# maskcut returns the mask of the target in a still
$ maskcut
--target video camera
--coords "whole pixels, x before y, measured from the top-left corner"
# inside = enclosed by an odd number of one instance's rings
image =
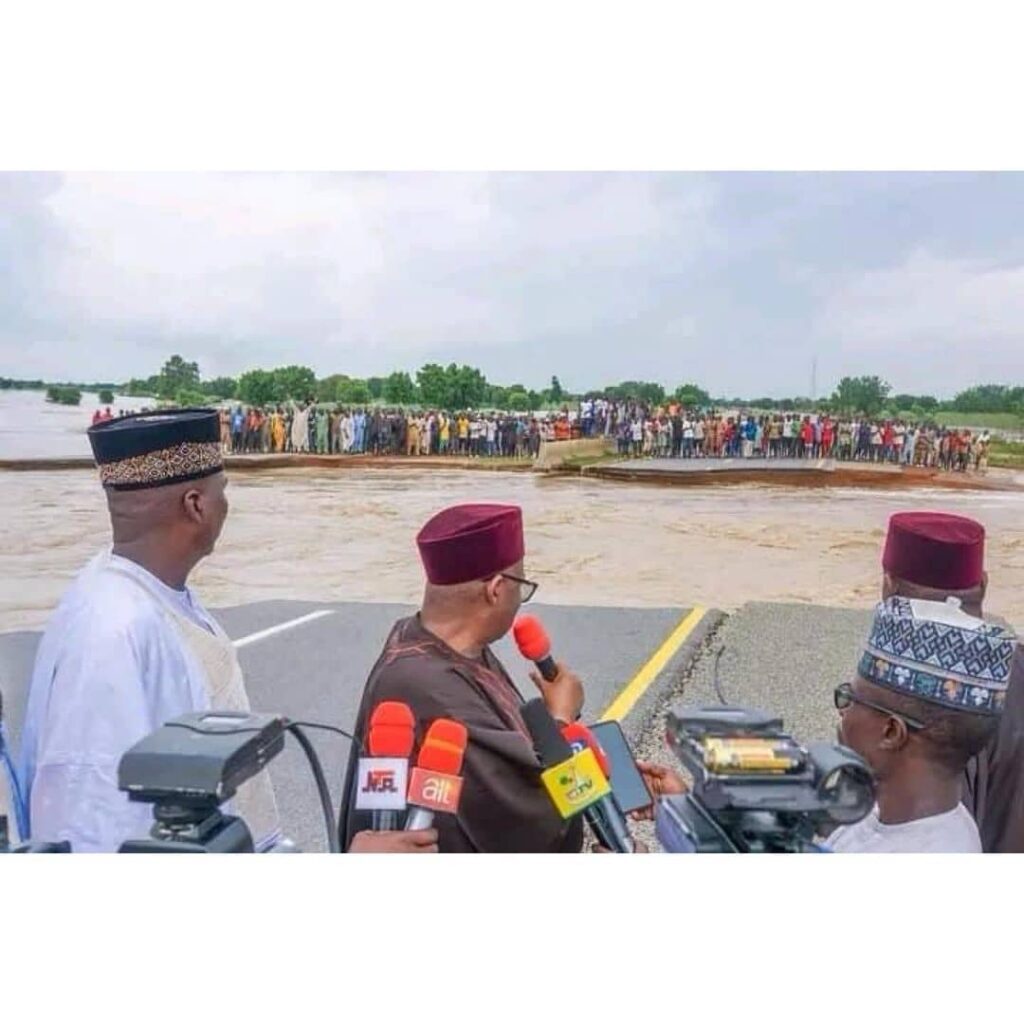
[[[330,802],[330,794],[318,756],[299,724],[277,715],[242,712],[220,711],[183,714],[142,739],[122,756],[118,766],[118,786],[132,802],[153,804],[154,823],[148,837],[124,841],[119,853],[254,853],[254,839],[243,819],[223,812],[222,806],[238,793],[239,787],[261,771],[284,749],[286,733],[292,733],[308,758],[318,790],[331,852],[338,852],[337,831]],[[25,842],[11,852],[71,852],[70,843]],[[271,852],[296,852],[296,847],[288,840],[278,840]],[[0,818],[0,853],[12,850],[6,840],[6,822]],[[304,724],[349,735],[331,726]]]
[[[837,825],[856,823],[867,815],[874,804],[874,781],[869,767],[857,754],[842,745],[822,743],[803,746],[784,730],[782,719],[757,710],[727,705],[680,707],[668,715],[667,734],[668,745],[693,777],[693,788],[688,794],[661,799],[656,816],[656,834],[667,852],[721,853],[778,852],[825,852],[817,838]]]
[[[118,785],[133,801],[153,804],[155,821],[148,838],[128,840],[120,848],[120,853],[253,853],[253,838],[242,818],[224,814],[220,806],[234,796],[242,784],[265,768],[284,748],[287,720],[274,715],[224,711],[184,714],[150,734],[125,753],[118,765]]]

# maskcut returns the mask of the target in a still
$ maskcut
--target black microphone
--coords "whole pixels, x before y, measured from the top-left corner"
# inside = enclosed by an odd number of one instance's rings
[[[535,751],[544,769],[559,767],[565,771],[543,772],[541,782],[562,818],[570,818],[582,812],[600,844],[613,852],[635,852],[634,844],[620,812],[613,816],[618,806],[610,802],[611,791],[606,771],[599,761],[603,755],[596,743],[581,743],[579,752],[574,749],[540,698],[534,698],[523,706],[522,715],[533,742]],[[589,762],[583,758],[584,746],[591,756]]]
[[[548,710],[542,699],[534,698],[522,705],[521,713],[525,724],[529,732],[534,748],[542,767],[548,768],[571,759],[573,755],[572,747],[563,736],[558,724]]]
[[[628,822],[611,792],[584,811],[587,822],[603,847],[616,853],[635,853],[635,843],[629,830]],[[563,736],[576,753],[587,747],[594,752],[603,775],[610,780],[611,775],[610,762],[591,730],[581,723],[575,723],[565,727],[562,731]]]

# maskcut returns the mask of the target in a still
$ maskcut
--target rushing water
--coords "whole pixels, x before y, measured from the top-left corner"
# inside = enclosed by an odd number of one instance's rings
[[[527,575],[541,583],[539,602],[606,606],[684,606],[695,602],[731,610],[747,600],[795,601],[850,606],[870,605],[878,593],[880,548],[889,514],[904,508],[936,508],[973,515],[988,526],[989,610],[1024,625],[1024,494],[927,490],[896,492],[761,486],[655,488],[651,486],[475,471],[395,468],[339,472],[304,469],[233,475],[229,492],[231,512],[218,548],[197,570],[193,582],[212,607],[276,598],[412,602],[419,597],[422,576],[413,539],[422,522],[451,502],[489,500],[519,503],[524,508],[528,549]],[[77,569],[110,538],[105,502],[94,471],[0,472],[6,514],[0,518],[0,631],[41,625]]]
[[[864,606],[876,598],[879,580],[879,552],[889,514],[902,508],[937,508],[972,515],[988,526],[989,609],[1024,626],[1024,494],[933,490],[900,492],[765,486],[655,488],[651,486],[488,472],[395,468],[338,472],[304,469],[233,475],[230,491],[231,513],[216,553],[199,567],[193,580],[208,603],[218,606],[268,599],[416,601],[422,580],[413,538],[421,524],[440,507],[461,500],[507,501],[523,505],[527,530],[529,575],[540,582],[539,602],[612,606],[680,606],[695,602],[731,610],[749,599]],[[105,501],[94,471],[0,472],[5,514],[0,519],[0,631],[41,625],[77,569],[110,538]],[[96,396],[85,396],[80,407],[50,406],[39,392],[0,392],[0,458],[90,455],[85,430],[97,405]],[[139,408],[142,399],[119,399],[115,408]]]
[[[46,402],[44,393],[37,391],[0,391],[0,458],[89,457],[91,453],[86,433],[96,410],[104,408],[97,393],[84,393],[80,406],[66,406]],[[153,404],[150,399],[115,396],[115,402],[110,405],[115,414],[120,411],[140,410]]]

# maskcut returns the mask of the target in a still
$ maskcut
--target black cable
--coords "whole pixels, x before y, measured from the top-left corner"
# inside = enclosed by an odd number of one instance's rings
[[[310,764],[319,796],[328,838],[329,853],[341,853],[339,838],[334,826],[334,817],[330,793],[321,763],[312,744],[300,726],[308,724],[289,722],[287,728],[300,744]],[[334,727],[318,726],[334,731]]]
[[[719,664],[725,649],[724,644],[716,653],[714,662],[713,673],[713,682],[715,691],[720,703],[727,706],[728,704],[723,695],[720,682],[719,669]]]
[[[335,726],[312,722],[297,722],[296,725],[307,728],[319,729],[338,734],[350,740],[359,749],[362,745],[362,738],[351,734]],[[333,823],[331,832],[340,853],[345,827],[344,813],[346,793],[342,793],[336,827]]]
[[[353,735],[338,727],[322,723],[301,721],[292,723],[291,724],[304,728],[313,729],[318,729],[335,733],[340,735],[354,742],[356,738]]]
[[[247,727],[227,729],[217,728],[214,730],[200,728],[187,723],[175,721],[165,723],[165,727],[171,727],[184,729],[204,736],[219,735],[229,735],[260,732],[263,727]]]

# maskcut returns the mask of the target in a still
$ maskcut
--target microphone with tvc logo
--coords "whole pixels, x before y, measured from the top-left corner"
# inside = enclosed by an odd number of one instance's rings
[[[372,831],[392,831],[398,827],[401,813],[405,811],[408,776],[408,761],[415,742],[415,720],[409,705],[394,701],[385,701],[378,704],[371,713],[366,742],[367,756],[359,758],[355,806],[357,810],[372,812]]]
[[[543,624],[533,615],[524,615],[517,618],[513,626],[513,635],[518,648],[523,657],[534,662],[543,678],[549,682],[557,678],[558,668],[551,654],[551,645],[549,636]]]
[[[548,711],[542,699],[535,698],[523,705],[522,714],[542,768],[540,780],[562,818],[569,819],[586,810],[611,792],[610,784],[601,769],[593,749],[588,746],[575,752],[560,731],[558,724]]]
[[[421,746],[416,764],[411,773],[407,799],[410,809],[405,825],[407,831],[431,828],[436,813],[456,814],[463,782],[461,770],[468,739],[467,728],[461,723],[448,719],[438,719],[432,723]]]
[[[629,830],[626,818],[615,800],[614,793],[610,792],[590,805],[585,812],[586,819],[601,845],[615,853],[635,853],[635,844]],[[563,728],[562,736],[577,754],[586,748],[592,751],[605,778],[610,780],[611,774],[608,759],[593,733],[583,723],[574,723]]]

